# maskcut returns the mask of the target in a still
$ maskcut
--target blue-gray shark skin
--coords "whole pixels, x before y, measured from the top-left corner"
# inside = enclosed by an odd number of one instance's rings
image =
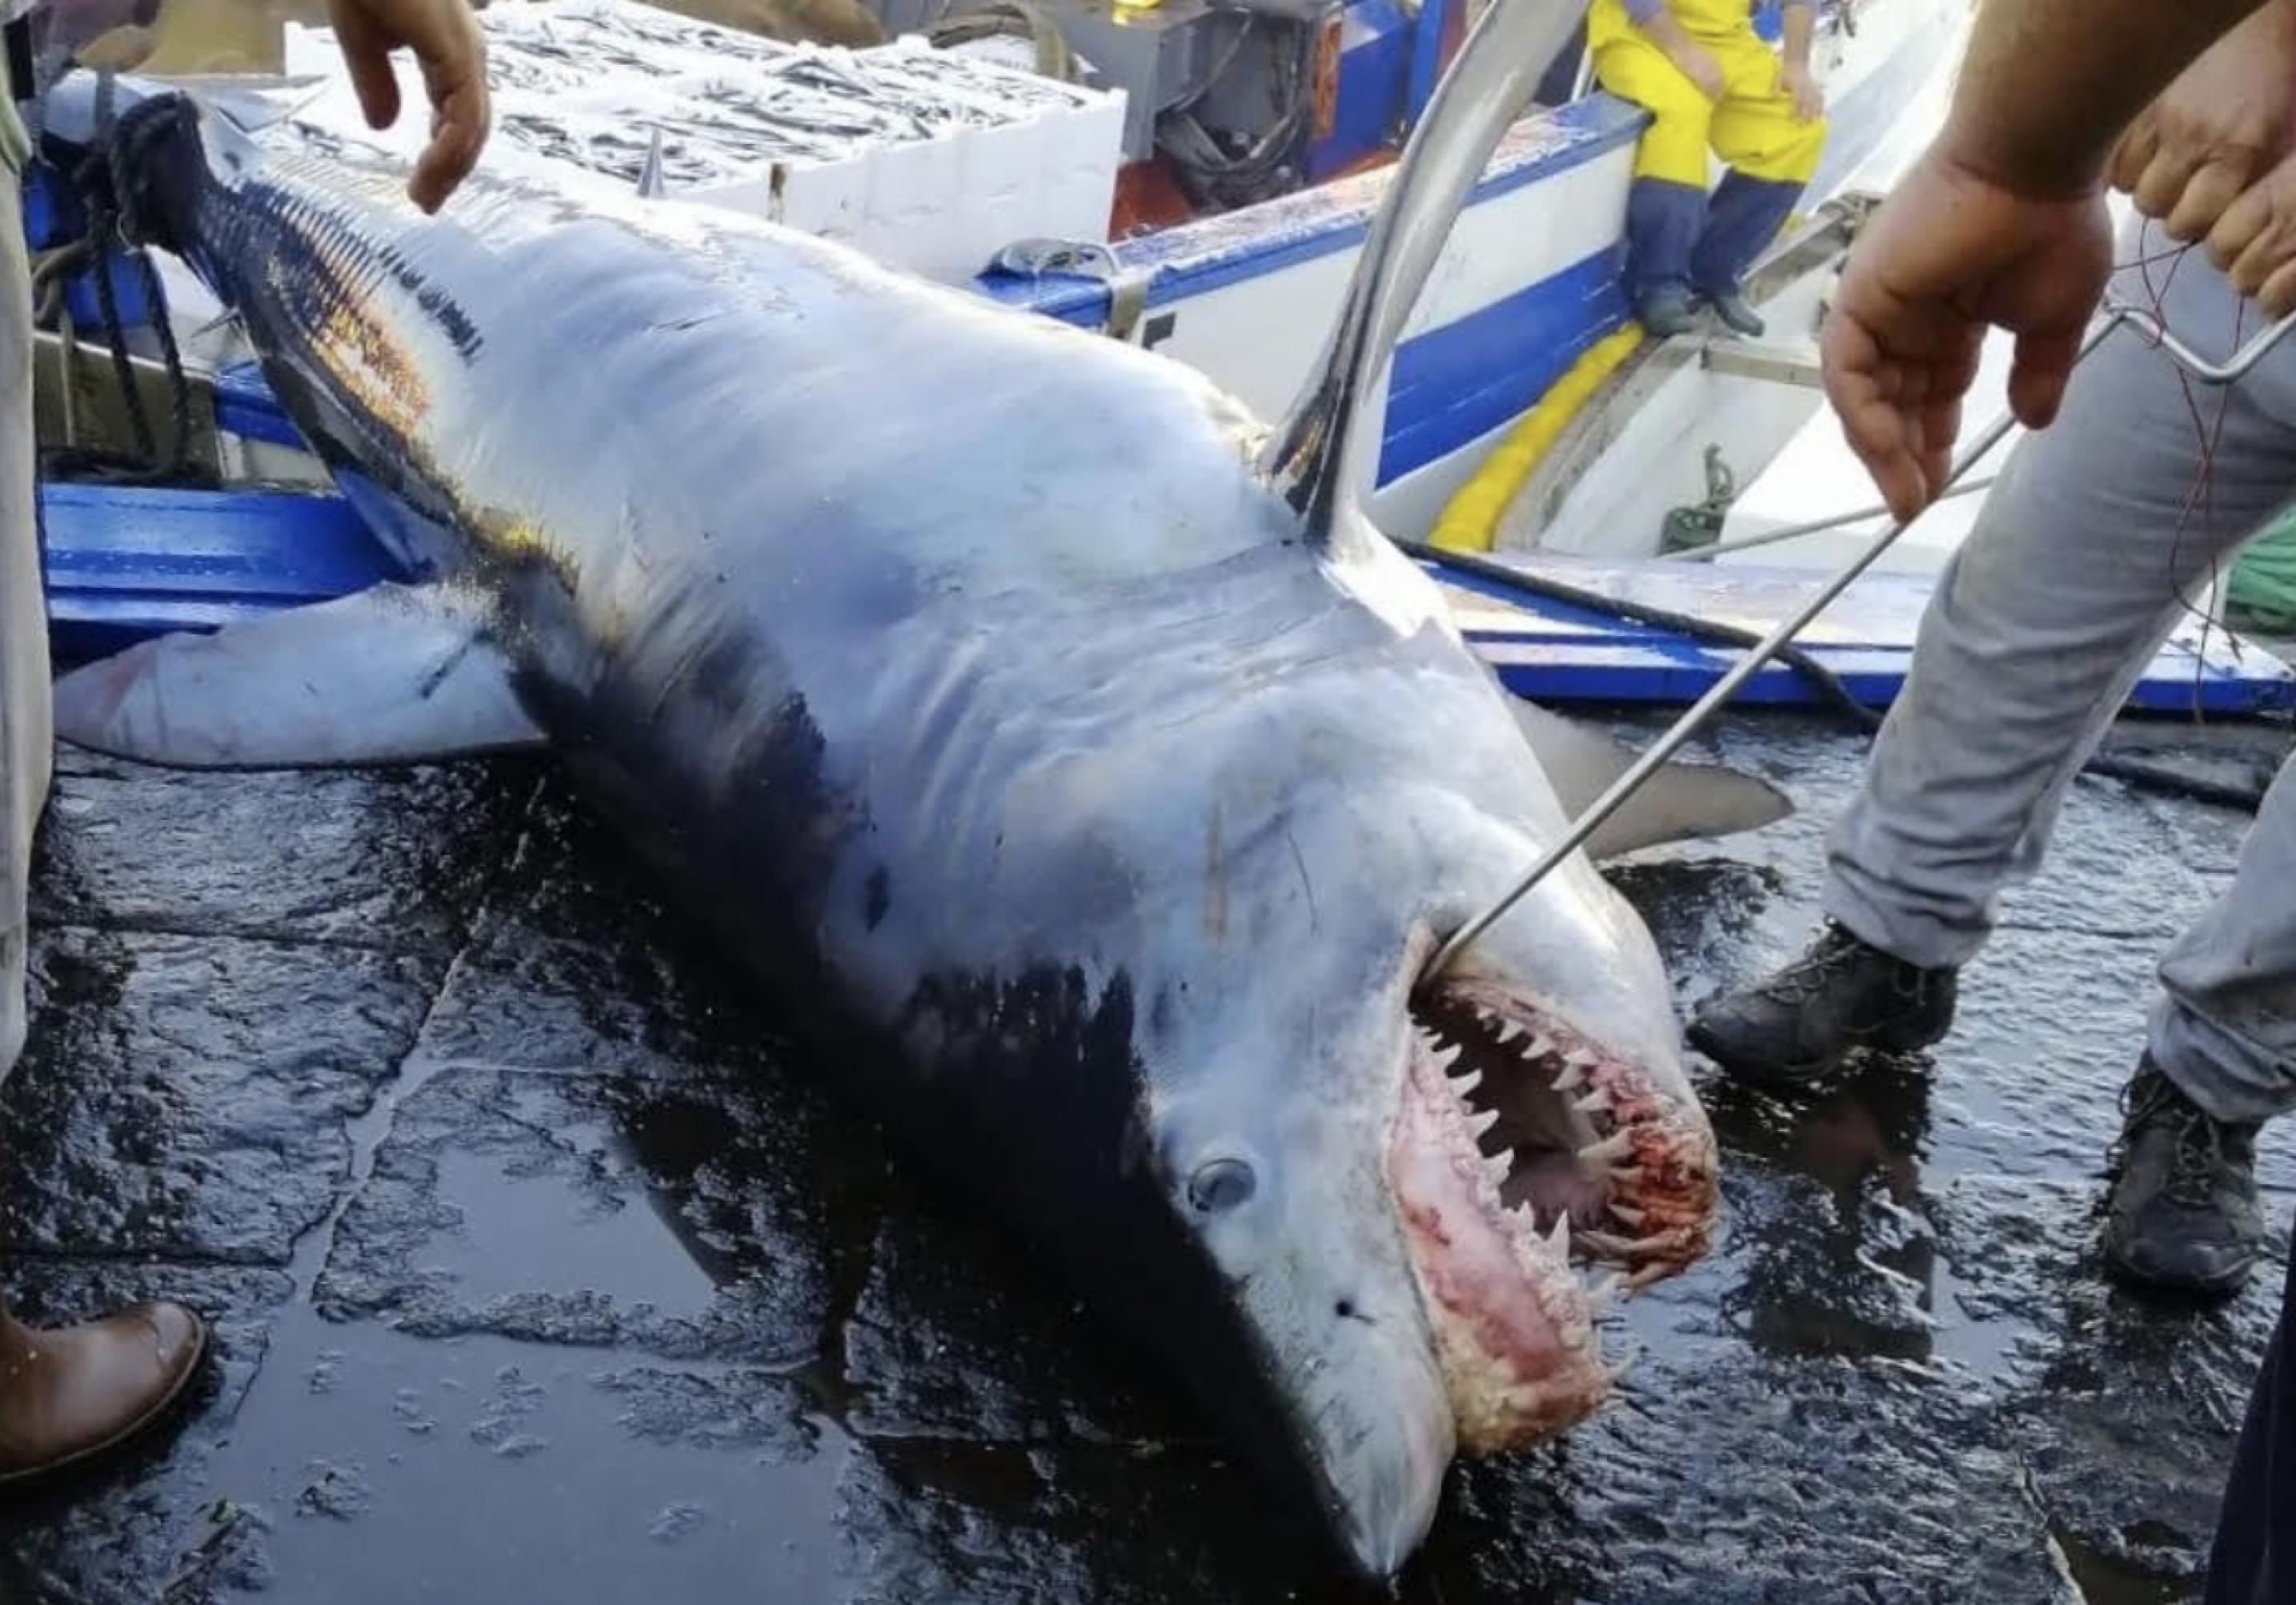
[[[1145,1341],[1363,1574],[1392,1575],[1423,1537],[1452,1457],[1531,1443],[1583,1421],[1607,1396],[1587,1277],[1647,1282],[1705,1251],[1716,1195],[1713,1140],[1682,1066],[1669,991],[1647,930],[1582,855],[1552,875],[1423,996],[1412,982],[1430,952],[1537,859],[1591,777],[1550,774],[1425,576],[1365,522],[1348,487],[1396,333],[1462,194],[1573,18],[1548,0],[1497,0],[1446,83],[1391,191],[1326,362],[1291,419],[1273,431],[1197,374],[1158,356],[884,269],[836,245],[699,208],[477,179],[437,218],[403,201],[398,174],[354,175],[258,147],[217,114],[144,84],[118,86],[141,225],[235,308],[294,419],[421,579],[218,633],[151,642],[60,683],[59,728],[77,743],[168,765],[254,766],[426,759],[543,741],[809,1032],[818,1060],[938,1162],[1051,1248],[1111,1321]],[[88,85],[72,80],[50,97],[50,149],[88,127]]]

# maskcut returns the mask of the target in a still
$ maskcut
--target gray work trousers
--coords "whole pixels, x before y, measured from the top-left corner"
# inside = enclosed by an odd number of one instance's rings
[[[52,703],[45,615],[34,509],[35,434],[32,409],[30,283],[21,220],[18,162],[23,151],[21,130],[4,88],[0,90],[0,1080],[12,1069],[24,1040],[27,897],[32,837],[47,793],[53,757]]]
[[[1831,835],[1824,912],[1857,936],[1908,962],[1932,967],[1965,963],[1991,933],[1997,894],[2038,869],[2067,789],[2175,623],[2241,546],[2296,496],[2296,338],[2284,344],[2227,393],[2192,385],[2199,422],[2173,362],[2124,327],[2078,369],[2057,422],[2021,440],[1932,595],[1919,630],[1910,677],[1877,739],[1861,790]],[[2163,955],[2147,1032],[2153,1059],[2191,1099],[2221,1120],[2259,1121],[2296,1105],[2296,782],[2284,767],[2246,838],[2233,885]],[[2152,270],[2170,328],[2187,344],[2218,360],[2266,323],[2197,250]],[[2127,233],[2115,258],[2124,264],[2171,248],[2154,225]],[[2152,299],[2137,272],[2123,268],[2114,290],[2143,305]],[[2212,471],[2202,476],[2202,426],[2216,436]]]

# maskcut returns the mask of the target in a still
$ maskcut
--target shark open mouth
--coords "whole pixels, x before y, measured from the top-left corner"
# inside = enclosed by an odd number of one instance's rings
[[[1638,1069],[1521,993],[1480,979],[1448,980],[1414,1003],[1411,1058],[1389,1157],[1390,1175],[1423,1301],[1433,1326],[1462,1449],[1480,1454],[1518,1446],[1567,1429],[1592,1413],[1609,1395],[1612,1380],[1601,1361],[1592,1322],[1612,1298],[1685,1269],[1707,1250],[1716,1187],[1715,1157],[1704,1131]],[[1583,1280],[1574,1260],[1594,1267],[1599,1279]]]

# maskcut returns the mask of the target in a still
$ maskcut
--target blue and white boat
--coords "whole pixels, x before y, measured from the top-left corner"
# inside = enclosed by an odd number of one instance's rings
[[[1402,538],[1423,539],[1491,454],[1549,396],[1595,351],[1632,325],[1620,279],[1628,189],[1644,112],[1593,87],[1583,61],[1549,76],[1576,91],[1557,105],[1532,108],[1505,138],[1463,213],[1398,350],[1390,380],[1374,510],[1384,529]],[[1090,328],[1109,330],[1195,365],[1266,416],[1278,416],[1315,358],[1390,174],[1377,170],[1111,245],[1107,264],[1094,278],[983,275],[984,291]],[[1784,313],[1773,328],[1814,323],[1816,292],[1839,255],[1876,160],[1893,161],[1906,142],[1903,131],[1950,78],[1968,14],[1967,0],[1826,0],[1812,51],[1829,100],[1829,146],[1803,206],[1821,248],[1804,251],[1802,270],[1759,285]],[[1774,452],[1820,405],[1814,389],[1770,383],[1752,404],[1773,412]],[[1614,392],[1631,332],[1595,362]],[[1691,454],[1682,501],[1704,497],[1699,456]],[[1428,0],[1419,26],[1440,28],[1439,8],[1463,0]]]

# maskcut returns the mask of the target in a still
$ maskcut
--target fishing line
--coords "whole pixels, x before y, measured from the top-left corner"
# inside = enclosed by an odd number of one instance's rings
[[[1573,854],[1751,679],[1894,544],[1914,520],[1895,520],[1810,597],[1755,644],[1580,815],[1565,833],[1502,897],[1472,919],[1437,948],[1417,979],[1422,987],[1437,979],[1464,950]],[[2211,361],[2179,340],[2157,311],[2110,300],[2076,352],[2073,365],[2078,368],[2116,328],[2130,324],[2202,384],[2226,386],[2241,381],[2296,324],[2296,314],[2283,317],[2222,362]],[[1952,463],[1940,489],[1952,486],[2005,438],[2017,423],[2013,412],[2005,408]]]

